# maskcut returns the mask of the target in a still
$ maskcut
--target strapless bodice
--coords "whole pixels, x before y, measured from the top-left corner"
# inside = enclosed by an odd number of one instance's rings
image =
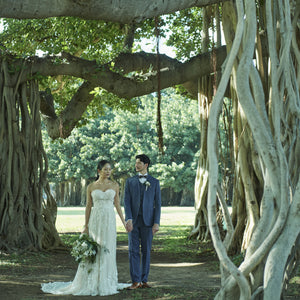
[[[106,191],[103,191],[99,189],[96,189],[91,192],[91,193],[94,205],[98,203],[96,202],[109,201],[113,202],[114,200],[115,194],[116,194],[115,190],[111,189],[107,189]]]

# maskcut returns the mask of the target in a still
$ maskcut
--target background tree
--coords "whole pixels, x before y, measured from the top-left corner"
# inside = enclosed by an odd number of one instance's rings
[[[169,90],[164,90],[162,94],[162,120],[165,142],[164,156],[160,155],[157,145],[156,122],[155,118],[157,98],[151,95],[138,98],[138,108],[132,112],[120,110],[116,110],[106,107],[102,116],[91,120],[86,124],[74,129],[72,133],[67,139],[51,141],[44,130],[44,143],[49,162],[48,178],[51,183],[55,183],[55,197],[60,205],[77,205],[85,202],[85,192],[81,192],[89,181],[95,179],[97,162],[102,159],[109,159],[114,167],[113,176],[123,187],[128,176],[135,174],[134,167],[134,158],[137,153],[147,152],[152,159],[151,173],[160,179],[163,192],[163,205],[179,205],[185,201],[187,197],[193,198],[193,180],[195,176],[195,161],[200,137],[197,118],[197,104]],[[71,194],[77,186],[77,199]]]

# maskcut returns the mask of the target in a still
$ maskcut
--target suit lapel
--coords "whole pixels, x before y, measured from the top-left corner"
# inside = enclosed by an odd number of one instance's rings
[[[136,188],[137,194],[138,199],[140,199],[140,186],[139,177],[136,175],[134,178],[134,183]]]

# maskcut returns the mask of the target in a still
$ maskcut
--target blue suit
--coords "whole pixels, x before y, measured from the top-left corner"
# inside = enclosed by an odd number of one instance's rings
[[[159,181],[148,174],[147,181],[150,185],[140,183],[138,175],[126,180],[124,200],[125,212],[125,221],[132,219],[133,225],[133,230],[128,235],[130,271],[132,282],[147,282],[150,268],[150,255],[153,237],[152,230],[154,223],[160,224],[161,204],[161,194]],[[142,260],[140,260],[140,246],[141,248]]]

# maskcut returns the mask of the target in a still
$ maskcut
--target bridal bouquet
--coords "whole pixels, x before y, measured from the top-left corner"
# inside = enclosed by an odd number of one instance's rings
[[[80,263],[81,262],[88,262],[92,263],[95,261],[97,252],[98,250],[99,244],[92,239],[91,237],[86,234],[81,234],[77,240],[75,242],[71,251],[71,255],[75,258],[76,262]]]

